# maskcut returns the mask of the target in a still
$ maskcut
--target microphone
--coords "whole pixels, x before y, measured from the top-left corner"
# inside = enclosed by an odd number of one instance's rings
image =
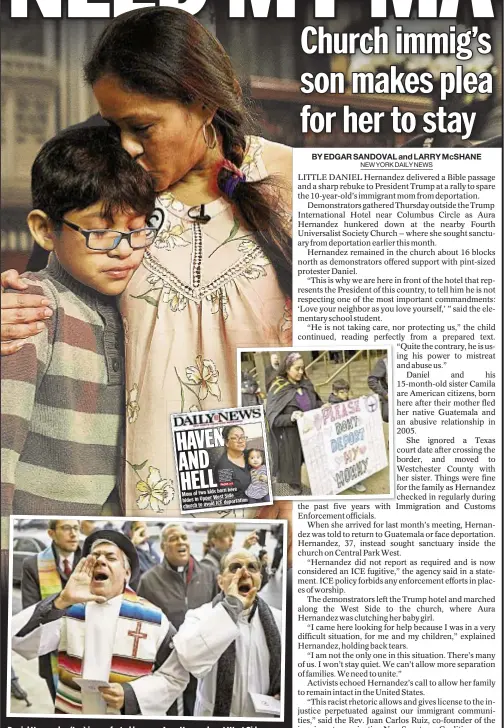
[[[189,218],[195,222],[202,224],[206,224],[211,220],[211,216],[205,213],[205,205],[203,204],[200,206],[194,206],[189,209],[188,214]]]

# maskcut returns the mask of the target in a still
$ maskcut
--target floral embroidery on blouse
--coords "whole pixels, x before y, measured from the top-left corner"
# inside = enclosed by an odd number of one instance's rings
[[[284,333],[292,331],[292,324],[293,326],[292,317],[292,302],[289,297],[286,301],[284,308],[283,316],[281,324],[281,331]]]
[[[138,495],[136,502],[138,508],[143,509],[149,508],[157,513],[161,513],[164,509],[175,497],[175,490],[171,481],[162,478],[159,469],[149,465],[147,479],[136,482],[136,491]],[[148,461],[136,466],[132,466],[139,477],[141,477],[139,472],[146,465]]]
[[[208,394],[220,400],[221,394],[218,383],[219,377],[219,373],[215,364],[212,359],[203,359],[201,355],[196,356],[196,365],[187,366],[185,371],[188,381],[199,388],[197,396],[200,400],[206,399]]]
[[[245,240],[239,244],[238,249],[240,252],[249,253],[256,253],[254,262],[249,265],[242,271],[241,275],[250,280],[258,279],[262,276],[266,276],[267,272],[265,266],[270,265],[270,261],[254,240]]]
[[[245,153],[241,166],[241,170],[247,177],[251,176],[252,169],[253,165],[257,170],[258,164],[258,160],[261,154],[262,148],[260,141],[257,137],[252,137]]]
[[[245,253],[255,251],[259,251],[260,249],[257,243],[252,239],[248,239],[241,242],[238,246],[238,250]]]
[[[187,240],[182,237],[188,230],[188,227],[181,223],[173,225],[167,220],[161,232],[159,232],[154,242],[154,247],[161,249],[165,248],[170,251],[178,247],[185,247],[191,244],[191,240]]]
[[[187,305],[188,299],[173,288],[169,288],[163,292],[162,297],[162,302],[168,304],[172,312],[182,311]]]
[[[257,279],[262,276],[266,276],[267,274],[265,267],[269,262],[269,261],[262,264],[255,263],[250,265],[245,269],[243,271],[241,275],[250,280]]]
[[[159,197],[163,205],[166,209],[170,209],[174,211],[179,213],[184,211],[184,207],[183,203],[176,199],[172,193],[168,192],[163,192]]]
[[[140,409],[137,399],[138,397],[138,386],[136,382],[128,393],[126,406],[128,423],[133,424],[136,420],[138,416]]]
[[[229,314],[227,309],[228,299],[229,301],[227,294],[223,288],[206,295],[206,300],[211,302],[211,313],[215,315],[222,314],[223,321],[227,320]]]
[[[194,365],[185,366],[185,380],[183,380],[175,367],[174,370],[181,387],[181,411],[185,411],[186,407],[185,396],[184,392],[189,391],[192,396],[196,398],[197,403],[187,408],[191,411],[195,411],[204,409],[203,402],[209,395],[219,401],[221,400],[221,392],[219,384],[219,372],[214,361],[210,359],[197,355]]]

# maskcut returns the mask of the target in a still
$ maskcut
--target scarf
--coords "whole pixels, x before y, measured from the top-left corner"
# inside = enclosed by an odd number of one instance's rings
[[[52,545],[37,554],[37,565],[41,598],[43,599],[60,593],[62,589],[62,584],[60,574],[57,567],[56,558],[53,550]],[[58,665],[57,652],[53,652],[49,654],[51,666],[52,678],[55,689],[57,689],[59,672]]]
[[[162,623],[162,611],[137,595],[134,591],[127,587],[123,594],[116,629],[116,636],[108,681],[121,683],[132,681],[151,673],[154,667],[157,651],[157,635]],[[60,676],[55,705],[56,713],[82,713],[81,690],[74,681],[74,677],[81,677],[84,657],[85,631],[85,604],[74,604],[65,611],[66,631],[62,636],[58,658],[58,665]],[[117,712],[108,708],[109,713]]]
[[[299,409],[296,398],[297,391],[301,390],[308,395],[312,410],[322,405],[322,401],[316,391],[311,381],[306,378],[302,379],[298,384],[294,385],[285,378],[278,376],[271,385],[267,398],[265,411],[267,422],[272,430],[275,426],[275,420],[289,405],[293,405]]]
[[[62,585],[60,574],[58,570],[54,553],[51,545],[37,555],[37,564],[39,579],[41,598],[44,599],[50,596],[61,593]]]
[[[270,608],[265,601],[257,597],[249,615],[248,622],[252,620],[257,611],[265,636],[270,658],[269,667],[270,686],[267,695],[274,696],[280,692],[281,680],[281,640],[279,631]],[[217,669],[217,689],[214,707],[213,716],[229,716],[231,708],[234,684],[236,652],[235,640],[234,640],[219,658]],[[214,607],[225,598],[222,592],[214,598],[212,603]]]

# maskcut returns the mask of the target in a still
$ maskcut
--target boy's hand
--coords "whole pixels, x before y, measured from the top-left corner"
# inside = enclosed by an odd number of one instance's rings
[[[41,332],[46,325],[40,321],[51,317],[53,312],[50,306],[50,301],[42,296],[29,294],[23,295],[12,293],[4,293],[4,289],[8,287],[21,291],[27,290],[29,284],[20,277],[18,271],[10,270],[1,274],[1,284],[2,288],[1,299],[1,355],[13,354],[23,346],[24,342],[15,340],[29,337]]]

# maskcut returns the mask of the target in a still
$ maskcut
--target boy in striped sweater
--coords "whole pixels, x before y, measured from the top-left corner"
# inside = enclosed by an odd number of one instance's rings
[[[42,271],[23,275],[33,283],[23,293],[43,295],[54,312],[39,335],[29,338],[19,351],[2,361],[2,517],[17,514],[97,515],[119,513],[118,485],[121,469],[121,449],[124,420],[124,371],[123,332],[115,297],[122,292],[142,260],[145,248],[152,243],[157,232],[145,222],[154,209],[155,194],[148,174],[123,151],[116,134],[108,127],[70,129],[43,145],[32,167],[33,210],[28,214],[28,224],[35,242],[51,253],[48,266]],[[6,547],[7,528],[2,528],[2,548]]]

